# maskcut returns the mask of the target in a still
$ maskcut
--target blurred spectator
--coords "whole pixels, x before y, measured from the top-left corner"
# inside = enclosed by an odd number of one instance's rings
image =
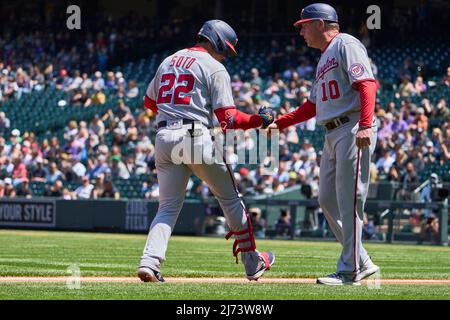
[[[440,243],[439,234],[439,226],[438,221],[435,216],[429,216],[421,225],[419,244],[421,244],[425,241],[431,242],[434,244],[438,244]]]
[[[239,75],[235,74],[232,78],[231,85],[234,91],[236,89],[237,89],[238,93],[243,85],[243,83]]]
[[[289,179],[288,180],[284,185],[285,188],[289,188],[292,187],[297,184],[297,180],[298,176],[296,172],[291,171],[288,175]],[[300,169],[299,172],[300,175],[303,172],[305,175],[306,173],[304,169]]]
[[[98,115],[95,115],[89,127],[89,128],[92,132],[94,134],[98,136],[103,136],[105,133],[105,126],[103,122]]]
[[[280,108],[281,103],[281,99],[277,92],[278,92],[278,89],[272,88],[274,89],[268,89],[268,92],[266,92],[268,95],[267,99],[269,103],[272,108],[276,109]]]
[[[4,181],[5,186],[4,187],[4,196],[9,198],[13,198],[16,197],[16,192],[12,183],[12,182],[11,178],[5,178]]]
[[[5,112],[0,112],[0,135],[3,136],[4,136],[9,129],[10,127],[10,120],[6,117]]]
[[[432,114],[433,117],[437,118],[441,117],[445,119],[445,118],[449,118],[450,114],[450,110],[447,106],[447,104],[446,100],[442,98],[443,99],[440,99],[436,105],[436,108],[433,109]]]
[[[93,199],[99,199],[103,191],[104,187],[105,174],[103,173],[99,173],[95,178],[94,189],[93,187],[92,193],[91,195]]]
[[[33,169],[32,174],[32,181],[44,182],[47,175],[47,173],[45,169],[44,168],[44,163],[41,157],[36,161],[36,167]]]
[[[417,174],[413,165],[411,162],[408,162],[406,166],[406,170],[401,179],[402,179],[402,188],[400,192],[401,198],[401,200],[412,200],[411,195],[412,197],[412,193],[417,186],[419,180]]]
[[[88,74],[87,73],[83,73],[82,76],[82,81],[80,87],[83,91],[83,89],[86,90],[91,89],[93,87],[93,83],[91,79],[90,79]]]
[[[309,59],[307,58],[305,58],[300,61],[300,65],[298,66],[296,70],[300,78],[307,78],[313,73],[314,69]]]
[[[13,185],[16,186],[21,183],[25,180],[28,180],[28,172],[25,165],[20,158],[16,158],[12,161],[14,161],[14,167],[12,176],[13,180]]]
[[[395,158],[391,156],[390,152],[387,148],[385,151],[384,149],[383,157],[378,160],[376,164],[376,166],[378,170],[382,169],[386,175],[389,172],[391,167],[395,161]]]
[[[276,234],[280,236],[286,236],[290,234],[291,232],[291,218],[290,213],[289,211],[285,209],[281,209],[280,212],[280,216],[276,223],[275,227],[276,229]]]
[[[380,116],[381,125],[378,129],[377,135],[380,142],[384,142],[388,140],[392,135],[393,132],[392,127],[393,122],[392,121],[392,116],[390,113],[386,114],[383,111],[383,116]]]
[[[63,195],[63,185],[62,181],[58,180],[56,180],[49,188],[48,187],[44,193],[44,196],[49,197],[56,197],[61,198]]]
[[[23,179],[21,183],[17,189],[16,195],[19,197],[31,198],[32,197],[32,193],[30,189],[29,188],[29,180],[27,179]]]
[[[96,71],[94,75],[95,79],[94,77],[93,85],[92,85],[94,90],[99,91],[103,90],[105,87],[105,82],[103,78],[102,79],[102,74],[100,71]]]
[[[45,178],[45,182],[47,183],[51,183],[51,184],[55,183],[55,181],[64,179],[64,175],[63,174],[58,168],[56,163],[55,162],[51,162],[49,166],[49,168]]]
[[[408,129],[408,125],[406,121],[401,118],[401,114],[398,112],[397,111],[394,115],[394,119],[390,127],[390,131],[392,131],[392,133],[402,133]]]
[[[107,89],[111,89],[115,90],[117,89],[117,85],[115,77],[113,72],[111,71],[107,73],[107,79],[105,85]]]
[[[413,83],[411,81],[411,77],[408,75],[404,75],[402,78],[402,82],[399,87],[398,94],[397,96],[400,97],[410,97],[416,93]]]
[[[84,89],[78,89],[74,90],[71,97],[70,98],[70,103],[74,105],[75,106],[85,106],[89,98],[89,95],[87,89],[83,88]]]
[[[206,211],[207,212],[204,223],[204,233],[207,234],[217,235],[221,235],[221,236],[226,234],[226,221],[224,217],[220,216],[218,212],[212,208],[207,208]]]
[[[114,114],[118,116],[120,122],[126,122],[130,120],[133,117],[130,109],[125,103],[123,99],[119,99],[117,103],[117,110]]]
[[[254,192],[254,188],[256,183],[249,175],[250,170],[244,167],[239,170],[240,180],[240,181],[238,185],[238,189],[239,191],[242,195],[251,194]]]
[[[126,97],[130,99],[138,97],[139,93],[139,89],[136,82],[137,81],[131,80],[128,83],[128,89],[126,95]]]
[[[263,85],[261,77],[260,78],[258,69],[254,68],[252,68],[251,71],[251,76],[250,85],[255,85],[259,87],[262,87]]]
[[[84,104],[84,107],[88,107],[91,105],[96,105],[101,104],[99,105],[105,104],[106,100],[106,96],[102,90],[100,89],[96,89],[94,94],[90,95],[92,96],[88,98]]]
[[[110,173],[110,169],[106,161],[106,156],[102,154],[101,154],[97,157],[97,161],[96,163],[93,167],[88,173],[90,179],[96,178],[99,174],[108,174]]]
[[[278,178],[274,178],[273,181],[272,185],[273,193],[279,192],[284,190],[285,189],[284,185],[280,182]]]
[[[250,217],[255,237],[260,238],[265,238],[265,236],[266,224],[265,219],[262,218],[261,213],[261,209],[256,207],[251,207],[249,210]]]
[[[111,157],[111,170],[110,168],[112,178],[115,179],[128,179],[130,178],[130,174],[127,169],[126,165],[122,162],[121,157],[120,155],[115,155]]]
[[[80,159],[74,158],[72,158],[71,160],[70,171],[71,169],[70,173],[73,177],[74,178],[70,180],[78,181],[82,180],[82,178],[86,175],[87,169]],[[67,175],[66,173],[66,177],[67,179]]]
[[[376,239],[376,228],[373,220],[369,220],[366,213],[364,213],[363,221],[363,225],[362,236],[364,240],[369,240]]]
[[[120,194],[117,188],[115,187],[110,179],[105,179],[103,185],[103,191],[100,196],[100,198],[111,198],[116,199],[116,200],[120,198]]]
[[[423,81],[423,77],[419,76],[416,79],[414,86],[414,90],[416,94],[420,96],[421,95],[425,92],[426,92],[427,88]]]
[[[71,200],[73,199],[72,194],[68,188],[64,188],[62,192],[62,198],[65,200]]]
[[[411,131],[412,130],[416,130],[419,132],[426,132],[426,131],[428,128],[428,118],[425,114],[425,110],[421,107],[420,106],[417,110],[417,113],[415,117],[414,118],[413,122],[410,126]]]
[[[94,188],[94,185],[91,184],[88,176],[84,176],[82,179],[82,185],[75,190],[73,194],[73,198],[76,199],[90,199],[92,196],[92,192]]]
[[[83,81],[83,80],[81,77],[80,72],[79,70],[75,70],[73,73],[73,79],[69,86],[66,89],[66,91],[71,91],[79,89]]]

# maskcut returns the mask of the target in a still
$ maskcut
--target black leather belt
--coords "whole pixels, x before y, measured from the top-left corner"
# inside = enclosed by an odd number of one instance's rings
[[[326,129],[328,130],[332,130],[350,121],[349,117],[345,116],[344,117],[336,118],[329,122],[325,124]]]
[[[183,123],[183,125],[190,124],[194,123],[195,122],[200,120],[184,119],[182,119]],[[157,124],[157,129],[159,129],[163,127],[166,127],[167,125],[167,121],[162,121]],[[208,130],[209,129],[211,128],[207,126]]]

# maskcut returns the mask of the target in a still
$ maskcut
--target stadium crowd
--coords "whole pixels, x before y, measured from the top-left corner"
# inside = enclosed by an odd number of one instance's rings
[[[127,100],[142,99],[143,92],[139,92],[139,83],[133,80],[126,81],[122,73],[112,71],[119,62],[132,60],[129,51],[131,44],[158,37],[158,46],[165,46],[184,35],[181,26],[171,28],[150,26],[142,29],[142,21],[126,15],[121,21],[104,21],[102,32],[87,31],[82,33],[33,31],[33,23],[11,20],[10,29],[3,32],[0,38],[0,102],[9,99],[20,99],[23,95],[53,87],[68,93],[68,104],[87,107],[104,103],[110,97],[119,98],[116,107],[87,121],[72,121],[67,124],[63,141],[55,137],[41,140],[33,132],[18,132],[4,112],[0,113],[0,196],[28,196],[32,193],[29,187],[30,182],[43,182],[48,186],[45,195],[69,198],[112,196],[118,198],[120,193],[113,183],[116,179],[127,180],[139,175],[148,177],[139,191],[139,197],[158,198],[158,189],[154,163],[154,147],[151,140],[155,132],[154,114],[148,110],[131,110],[127,105]],[[450,128],[448,95],[444,95],[436,101],[428,98],[428,93],[436,85],[450,87],[450,68],[441,80],[432,85],[408,57],[398,71],[398,82],[395,86],[395,99],[377,101],[375,110],[379,127],[376,151],[373,159],[371,176],[373,181],[393,181],[401,183],[404,197],[419,183],[419,174],[428,163],[443,163],[450,160]],[[269,77],[254,67],[246,73],[232,74],[231,84],[236,105],[246,113],[256,113],[260,106],[272,106],[280,116],[298,106],[309,96],[315,67],[315,57],[298,38],[291,38],[286,44],[271,40],[266,58]],[[264,168],[233,165],[240,192],[244,195],[271,194],[297,184],[310,186],[310,197],[317,197],[321,151],[312,139],[304,138],[305,131],[311,136],[322,134],[312,118],[305,123],[283,130],[280,137],[280,164],[277,171],[268,175],[263,174]],[[210,191],[205,185],[189,181],[188,190],[190,195],[201,197]],[[257,143],[247,134],[244,143],[250,150]],[[447,119],[440,126],[431,129],[430,122],[436,119]],[[29,30],[14,30],[14,24],[28,26]],[[79,184],[81,189],[67,188],[67,183]],[[377,65],[372,61],[372,67],[377,77]],[[413,102],[417,98],[421,97],[420,105]],[[386,89],[380,84],[379,93]]]
[[[0,111],[0,129],[3,135],[10,132],[9,138],[0,137],[0,185],[4,185],[0,191],[3,196],[30,195],[27,190],[29,181],[40,181],[50,185],[46,195],[70,197],[86,197],[86,190],[65,190],[59,181],[84,183],[88,181],[112,184],[111,179],[128,179],[134,175],[145,174],[153,177],[142,186],[142,197],[158,198],[157,181],[154,177],[154,147],[150,138],[155,131],[152,112],[144,109],[133,111],[119,98],[115,111],[111,109],[89,121],[71,121],[65,130],[63,143],[55,137],[38,142],[34,134],[30,132],[22,133],[11,127],[6,115]],[[409,96],[426,94],[427,89],[418,75],[414,86],[403,79],[398,88],[399,100],[389,102],[384,106],[377,102],[375,113],[379,123],[378,140],[371,175],[373,181],[396,181],[402,183],[405,198],[420,180],[418,174],[427,163],[443,163],[450,160],[450,113],[445,96],[434,105],[425,97],[420,105],[411,104]],[[239,189],[243,195],[268,194],[283,190],[295,184],[310,185],[312,192],[311,197],[317,196],[319,174],[320,150],[308,139],[301,138],[304,131],[312,132],[317,129],[314,118],[307,122],[283,131],[280,137],[280,164],[278,170],[270,175],[264,175],[262,166],[253,169],[240,166],[235,173]],[[231,78],[236,105],[246,112],[253,113],[261,106],[270,105],[281,115],[287,113],[308,97],[312,83],[298,74],[313,68],[310,64],[275,75],[268,81],[262,79],[254,67],[243,81],[237,74]],[[105,80],[97,71],[90,81],[93,87],[108,84],[108,76]],[[118,197],[118,191],[102,194],[103,188],[91,193],[90,197],[113,196]],[[429,119],[445,118],[442,127],[429,128]],[[246,134],[244,144],[250,149],[256,146],[250,135]],[[205,194],[207,188],[203,184],[190,191],[194,194]],[[300,144],[298,151],[293,151],[288,146]],[[111,144],[104,142],[108,135],[112,137]],[[139,98],[138,90],[133,97]]]
[[[58,21],[65,21],[65,11],[61,11],[59,17],[46,24],[37,13],[5,15],[0,24],[0,102],[12,98],[19,99],[24,94],[42,90],[48,87],[53,87],[73,93],[74,102],[85,102],[90,99],[95,101],[97,94],[101,103],[104,98],[105,90],[112,89],[119,97],[126,96],[130,97],[136,94],[136,84],[133,80],[125,81],[122,73],[110,71],[115,67],[137,59],[152,52],[165,50],[177,43],[186,41],[186,33],[191,31],[181,27],[182,21],[174,20],[162,25],[156,25],[151,19],[130,14],[114,20],[104,14],[89,18],[85,17],[83,28],[75,32],[58,27]],[[141,44],[136,48],[135,43]],[[92,74],[96,75],[91,79]]]

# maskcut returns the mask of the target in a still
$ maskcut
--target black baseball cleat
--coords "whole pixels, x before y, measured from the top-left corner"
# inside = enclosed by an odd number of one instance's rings
[[[155,271],[152,269],[151,268],[142,266],[143,267],[139,267],[138,272],[138,277],[144,282],[165,282],[164,278],[162,277],[160,273]]]

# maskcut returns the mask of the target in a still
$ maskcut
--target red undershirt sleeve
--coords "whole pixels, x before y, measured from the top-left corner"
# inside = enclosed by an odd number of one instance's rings
[[[371,127],[372,123],[375,106],[376,95],[377,85],[375,81],[371,80],[365,80],[352,85],[359,91],[360,97],[360,104],[361,108],[359,126],[362,127]]]
[[[159,112],[158,111],[157,105],[155,100],[150,99],[146,94],[144,97],[144,107],[148,109],[149,109],[155,113]]]
[[[279,130],[282,130],[288,127],[308,120],[316,116],[316,108],[315,104],[308,100],[293,111],[278,118],[275,122],[278,126]]]
[[[252,128],[256,128],[262,125],[262,119],[258,114],[250,115],[237,110],[235,106],[231,106],[229,107],[224,107],[215,109],[214,111],[221,126],[224,132],[228,129],[241,129],[246,130]]]

